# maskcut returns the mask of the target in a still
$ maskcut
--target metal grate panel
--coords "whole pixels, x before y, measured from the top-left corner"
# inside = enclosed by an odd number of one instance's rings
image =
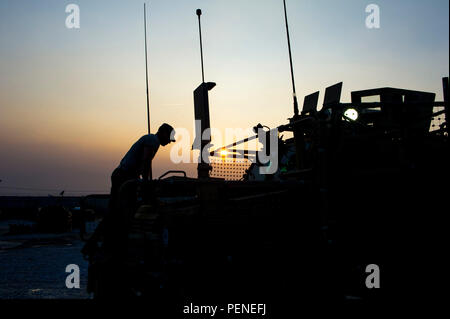
[[[219,178],[223,178],[226,180],[241,180],[246,171],[252,163],[246,159],[230,159],[210,158],[210,163],[213,168],[210,174],[211,177]]]

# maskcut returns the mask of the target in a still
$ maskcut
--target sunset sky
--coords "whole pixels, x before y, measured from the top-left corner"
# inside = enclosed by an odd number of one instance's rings
[[[133,142],[147,132],[145,80],[143,1],[57,0],[0,0],[0,181],[0,195],[15,194],[54,195],[65,189],[67,195],[109,192],[111,173]],[[202,9],[205,80],[218,83],[210,93],[211,125],[221,130],[228,128],[248,128],[260,123],[273,127],[284,123],[293,113],[289,65],[282,0],[156,0],[147,3],[150,102],[152,132],[163,122],[192,131],[194,126],[193,91],[201,82],[200,58],[196,9]],[[287,0],[288,15],[297,92],[301,106],[304,95],[320,90],[319,104],[323,101],[324,87],[344,81],[342,100],[349,101],[351,91],[389,86],[437,93],[437,99],[442,100],[441,78],[449,74],[449,0],[341,0]],[[154,161],[154,178],[169,169],[187,169],[190,176],[195,176],[195,166],[170,163],[170,146],[160,149]],[[381,9],[380,29],[366,29],[366,5],[376,3]],[[64,9],[70,2],[80,6],[80,29],[68,29],[65,25],[67,14]]]

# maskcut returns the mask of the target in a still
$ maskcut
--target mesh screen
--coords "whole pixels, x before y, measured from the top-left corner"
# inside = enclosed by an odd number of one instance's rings
[[[210,158],[210,163],[213,168],[210,174],[211,177],[219,178],[223,178],[226,180],[241,180],[246,171],[252,163],[246,159],[232,159]]]

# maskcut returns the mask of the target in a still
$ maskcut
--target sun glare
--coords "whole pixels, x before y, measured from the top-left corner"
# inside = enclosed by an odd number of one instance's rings
[[[224,149],[223,148],[220,152],[220,154],[222,157],[226,157],[228,155],[228,151]]]

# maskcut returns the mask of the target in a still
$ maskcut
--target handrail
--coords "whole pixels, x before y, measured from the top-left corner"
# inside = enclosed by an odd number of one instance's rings
[[[181,173],[185,176],[182,177],[186,178],[187,176],[185,171],[179,170],[170,170],[166,172],[157,179],[160,180],[165,176],[172,173]]]

